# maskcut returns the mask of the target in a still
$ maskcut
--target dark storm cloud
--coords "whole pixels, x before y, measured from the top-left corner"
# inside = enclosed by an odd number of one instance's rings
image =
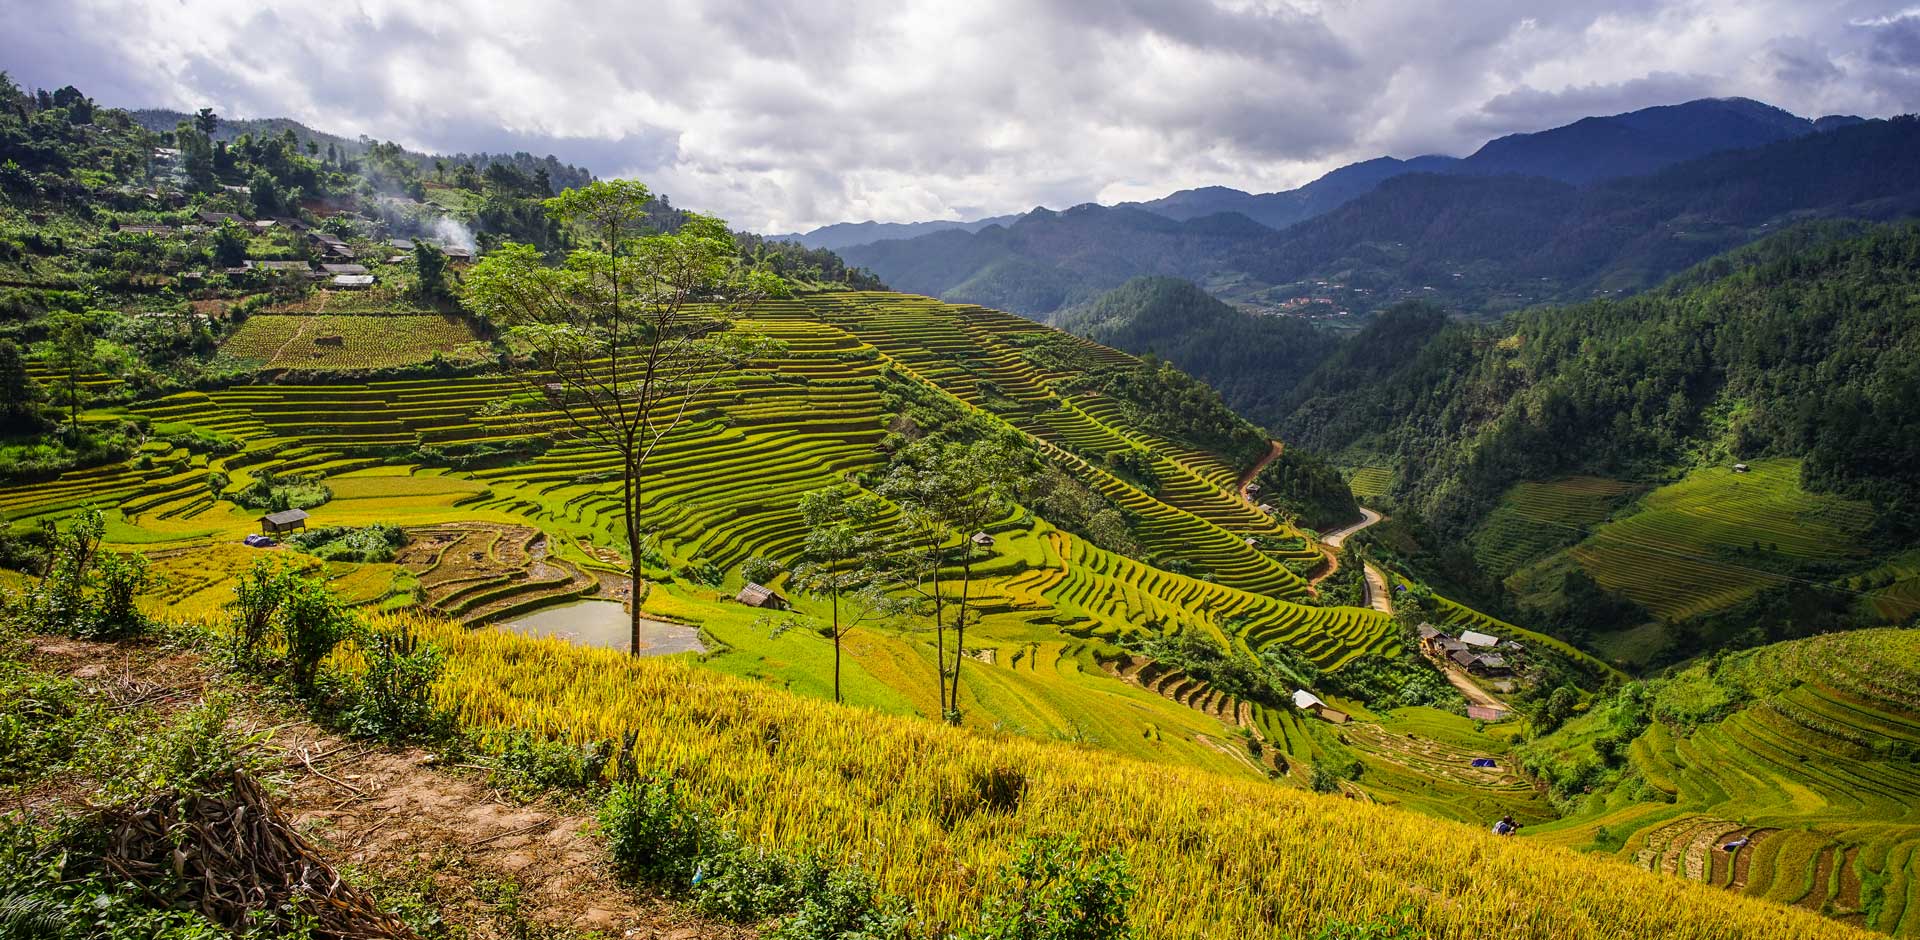
[[[1875,63],[1904,70],[1920,69],[1920,9],[1901,13],[1862,26],[1872,38],[1869,47],[1870,57]]]
[[[436,4],[382,0],[300,5],[284,0],[71,0],[56,5],[0,0],[0,66],[28,85],[75,84],[108,104],[214,108],[234,116],[286,115],[324,129],[450,152],[475,149],[547,151],[606,175],[635,174],[682,203],[755,228],[785,230],[845,219],[932,219],[1156,196],[1177,188],[1216,183],[1263,191],[1295,185],[1339,164],[1383,154],[1468,153],[1490,136],[1705,95],[1747,95],[1811,116],[1840,110],[1881,115],[1920,107],[1920,9],[1860,0],[1570,0],[1549,5],[1523,0],[1418,4],[1395,0],[726,0],[636,5],[618,0]]]

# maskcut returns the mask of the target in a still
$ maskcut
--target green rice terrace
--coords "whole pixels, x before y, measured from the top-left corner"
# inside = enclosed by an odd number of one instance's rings
[[[1524,748],[1524,762],[1554,781],[1573,811],[1566,819],[1537,826],[1534,835],[1546,841],[1615,853],[1643,867],[1806,908],[1899,936],[1920,934],[1920,885],[1915,866],[1920,834],[1920,631],[1865,630],[1791,642],[1712,659],[1658,680]],[[1604,774],[1595,755],[1618,750],[1627,758],[1624,769]]]
[[[687,423],[657,453],[643,521],[657,536],[645,613],[698,627],[709,641],[708,666],[825,695],[832,647],[805,631],[780,630],[770,613],[734,602],[750,561],[796,559],[802,552],[801,495],[885,467],[883,440],[899,426],[888,404],[903,395],[926,395],[1016,433],[1050,463],[1126,513],[1137,551],[1121,555],[1021,508],[991,527],[990,556],[975,563],[974,604],[983,617],[966,640],[974,667],[963,690],[968,720],[1149,757],[1305,783],[1311,762],[1365,750],[1274,709],[1197,708],[1109,674],[1121,641],[1148,631],[1198,634],[1251,654],[1282,643],[1330,671],[1364,655],[1397,653],[1402,636],[1389,617],[1363,607],[1315,606],[1302,573],[1321,563],[1320,549],[1244,499],[1236,488],[1246,466],[1131,421],[1126,403],[1082,390],[1061,360],[1126,365],[1131,358],[1001,312],[890,293],[827,292],[760,304],[743,325],[780,341],[781,352],[708,389]],[[392,560],[309,559],[343,595],[368,606],[426,608],[477,627],[582,596],[625,596],[614,462],[554,434],[559,416],[535,389],[504,375],[239,386],[175,394],[88,413],[90,423],[133,417],[183,443],[149,442],[134,460],[0,489],[0,512],[19,531],[93,507],[109,513],[108,540],[147,552],[161,577],[155,602],[175,616],[210,617],[231,594],[228,577],[259,551],[240,545],[261,513],[234,503],[233,493],[292,482],[325,495],[308,507],[310,527],[400,526],[410,537]],[[439,317],[270,314],[247,319],[222,353],[273,368],[304,335],[343,335],[341,368],[391,364],[471,339]],[[901,624],[882,624],[848,637],[849,700],[885,710],[937,715],[930,637]],[[1389,800],[1425,784],[1405,768],[1346,785]],[[809,614],[821,608],[777,576],[768,584]],[[1146,469],[1120,474],[1109,457],[1144,453]],[[1381,748],[1382,768],[1403,757]]]

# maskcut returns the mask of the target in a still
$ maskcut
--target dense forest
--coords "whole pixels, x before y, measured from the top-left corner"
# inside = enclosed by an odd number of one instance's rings
[[[1920,450],[1920,386],[1920,225],[1860,228],[1834,224],[1796,229],[1685,274],[1664,288],[1631,298],[1530,311],[1492,327],[1450,322],[1431,309],[1410,308],[1379,319],[1300,384],[1293,413],[1277,427],[1287,440],[1332,451],[1360,442],[1405,468],[1396,498],[1440,533],[1458,535],[1513,482],[1573,472],[1639,477],[1688,460],[1732,460],[1774,455],[1804,456],[1807,488],[1867,500],[1877,507],[1888,537],[1904,541],[1920,536],[1920,471],[1911,460]]]
[[[1275,421],[1283,415],[1290,387],[1284,377],[1305,375],[1340,347],[1337,336],[1298,318],[1250,316],[1228,305],[1186,280],[1164,277],[1139,277],[1089,302],[1056,313],[1053,324],[1081,336],[1140,355],[1153,355],[1166,359],[1211,385],[1238,411],[1257,422]]]
[[[418,152],[367,137],[349,138],[314,129],[300,122],[285,118],[223,118],[212,134],[215,141],[231,141],[243,135],[260,138],[283,137],[290,129],[303,146],[311,142],[315,153],[331,151],[341,158],[363,157],[377,146],[397,149],[398,156],[415,164],[420,172],[444,179],[464,165],[483,175],[494,164],[504,165],[531,178],[543,173],[554,191],[582,186],[596,178],[588,168],[562,162],[552,154],[539,156],[523,151],[508,153],[485,152],[444,154]],[[165,109],[140,109],[129,112],[136,124],[156,132],[172,131],[180,122],[193,120],[196,115]]]

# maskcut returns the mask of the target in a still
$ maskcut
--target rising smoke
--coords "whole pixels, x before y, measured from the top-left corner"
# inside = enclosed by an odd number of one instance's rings
[[[468,226],[452,218],[443,216],[435,220],[432,228],[433,233],[443,246],[464,248],[471,252],[477,252],[478,248],[474,234]]]

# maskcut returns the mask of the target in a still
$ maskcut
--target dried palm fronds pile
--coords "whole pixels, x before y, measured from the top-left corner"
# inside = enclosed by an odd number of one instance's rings
[[[348,884],[273,806],[258,782],[244,772],[234,771],[206,793],[158,792],[131,803],[102,810],[101,819],[108,836],[101,863],[110,871],[138,883],[158,904],[194,910],[236,932],[266,921],[310,920],[315,937],[342,940],[417,940],[416,935],[398,919],[381,911],[368,893]]]

